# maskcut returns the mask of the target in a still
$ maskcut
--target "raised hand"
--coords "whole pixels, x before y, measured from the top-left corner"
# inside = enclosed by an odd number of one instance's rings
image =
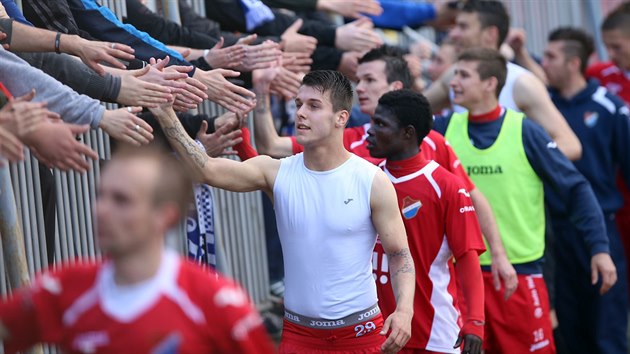
[[[215,157],[223,155],[236,155],[238,152],[228,149],[242,142],[242,133],[240,129],[237,129],[237,124],[231,122],[223,125],[217,129],[214,133],[208,134],[206,133],[208,126],[207,122],[203,121],[196,137],[204,146],[207,155],[211,157]]]
[[[213,68],[236,68],[242,65],[245,58],[246,52],[245,46],[239,44],[224,48],[223,49],[224,39],[222,36],[220,41],[208,51],[207,55],[204,56],[205,61]]]
[[[153,138],[152,132],[153,130],[150,125],[134,114],[142,111],[142,107],[129,107],[105,112],[99,126],[113,138],[137,146],[148,144]]]
[[[169,87],[173,94],[177,94],[173,106],[175,110],[186,111],[189,109],[196,108],[199,103],[208,98],[208,95],[204,92],[207,90],[207,86],[197,80],[186,75],[194,68],[191,66],[172,66],[166,67],[170,59],[168,56],[163,60],[150,59],[150,64],[151,68],[146,75],[141,76],[140,78],[147,81]]]
[[[99,74],[104,76],[105,70],[98,63],[104,62],[116,68],[125,69],[125,65],[119,61],[119,59],[129,61],[134,59],[134,49],[129,46],[123,44],[117,43],[93,41],[86,40],[77,36],[73,36],[63,35],[60,39],[60,49],[74,55],[80,57],[83,62]]]
[[[244,88],[230,82],[225,78],[233,77],[237,77],[241,74],[235,71],[223,69],[217,69],[205,72],[200,70],[196,70],[196,78],[208,87],[207,93],[209,99],[229,110],[236,113],[251,110],[256,103],[252,100],[256,97],[254,93]]]
[[[373,29],[373,25],[370,19],[363,17],[344,25],[336,28],[335,46],[339,49],[346,51],[366,52],[383,44],[383,41]]]
[[[32,91],[22,96],[9,101],[0,111],[0,125],[10,133],[21,140],[29,133],[37,129],[38,125],[44,122],[47,118],[52,119],[59,119],[59,115],[46,109],[46,102],[36,102],[38,103],[29,102],[35,97],[35,90]]]
[[[290,99],[294,98],[301,84],[301,75],[292,72],[283,67],[280,62],[273,67],[264,69],[255,70],[252,75],[252,79],[254,87],[257,87],[274,94],[282,95],[285,99]]]
[[[272,41],[266,41],[258,45],[249,45],[244,47],[246,52],[242,63],[234,69],[243,72],[250,72],[254,70],[270,67],[283,55],[279,44]]]
[[[307,73],[311,70],[311,65],[313,61],[309,53],[293,52],[288,53],[283,51],[282,58],[282,65],[287,69],[295,73]]]
[[[352,51],[348,51],[343,53],[338,69],[338,71],[342,73],[348,77],[352,81],[357,82],[358,80],[356,76],[356,72],[358,67],[358,62],[362,55],[361,53]]]
[[[85,158],[96,160],[98,156],[92,149],[77,140],[76,136],[89,130],[89,125],[83,125],[82,126],[60,122],[58,123],[44,122],[34,131],[28,134],[24,141],[31,149],[35,154],[38,159],[49,167],[56,167],[64,171],[73,170],[80,172],[84,172],[88,170],[90,166],[89,162]]]
[[[124,105],[150,107],[172,100],[171,89],[167,86],[162,85],[143,80],[142,77],[148,74],[152,67],[147,65],[146,67],[138,70],[129,71],[127,74],[121,76],[121,87],[120,92],[116,100],[119,103]]]
[[[317,41],[314,37],[303,35],[298,33],[298,31],[301,27],[303,23],[303,19],[298,19],[290,26],[289,26],[281,36],[281,40],[280,45],[282,50],[286,52],[303,52],[308,53],[309,57],[313,53],[317,45]]]

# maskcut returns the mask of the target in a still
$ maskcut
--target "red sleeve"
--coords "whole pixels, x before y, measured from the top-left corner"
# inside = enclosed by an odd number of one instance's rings
[[[470,178],[465,171],[459,159],[454,151],[451,146],[447,143],[445,143],[445,150],[447,155],[448,165],[444,167],[450,172],[454,174],[460,178],[464,185],[467,191],[471,191],[476,188],[474,184]]]
[[[589,66],[586,70],[586,77],[593,78],[599,78],[603,67],[602,63],[596,63],[594,64]]]
[[[213,296],[212,306],[206,307],[207,318],[214,318],[218,320],[210,325],[215,328],[220,328],[220,333],[215,338],[219,347],[217,352],[228,353],[275,353],[275,348],[269,337],[263,324],[263,320],[251,303],[245,292],[237,284],[222,278],[218,278],[219,283]]]
[[[242,135],[242,142],[233,146],[234,150],[237,151],[239,157],[241,161],[245,161],[251,158],[258,156],[258,154],[251,144],[251,135],[249,129],[246,127],[241,128]]]
[[[62,282],[58,274],[50,273],[45,273],[39,276],[30,286],[18,290],[8,299],[4,299],[0,305],[0,321],[8,331],[9,335],[4,342],[5,353],[13,353],[26,350],[36,344],[43,342],[52,343],[59,342],[63,336],[61,331],[63,327],[61,321],[63,312],[60,305],[60,299],[62,291]]]
[[[304,150],[303,146],[297,143],[296,138],[295,136],[290,136],[292,144],[293,155],[303,152]]]
[[[475,210],[470,195],[461,182],[453,180],[452,178],[448,180],[444,193],[446,213],[446,234],[448,242],[454,256],[457,260],[467,252],[473,250],[480,254],[485,251],[485,246]]]
[[[484,290],[483,279],[477,253],[473,249],[459,256],[455,265],[456,275],[462,288],[461,292],[464,298],[466,313],[462,314],[464,322],[460,335],[472,334],[477,336],[482,339],[484,338]]]

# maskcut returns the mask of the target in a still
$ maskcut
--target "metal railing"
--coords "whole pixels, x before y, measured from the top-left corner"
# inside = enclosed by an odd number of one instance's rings
[[[53,170],[56,205],[54,237],[47,237],[44,227],[44,211],[38,162],[27,150],[25,161],[9,165],[10,184],[15,195],[15,208],[22,231],[27,272],[30,277],[50,264],[57,264],[79,258],[93,258],[100,256],[95,242],[92,207],[100,174],[100,161],[93,161],[89,172],[83,174]],[[235,193],[214,189],[216,250],[218,262],[217,268],[243,285],[261,311],[270,306],[268,274],[261,197],[261,192]],[[109,137],[99,129],[83,134],[82,140],[97,152],[100,160],[108,160],[110,156]],[[187,252],[186,229],[184,223],[170,233],[170,238],[167,243],[184,254]],[[0,253],[0,294],[6,294],[13,287],[8,280],[4,254]],[[120,18],[126,14],[125,0],[106,0],[101,3],[109,7]],[[212,116],[225,112],[222,108],[212,102],[205,102],[198,107],[199,112]],[[203,11],[203,1],[194,1],[193,6],[199,11]],[[54,247],[54,259],[48,259],[47,247]],[[108,104],[108,108],[116,108]]]

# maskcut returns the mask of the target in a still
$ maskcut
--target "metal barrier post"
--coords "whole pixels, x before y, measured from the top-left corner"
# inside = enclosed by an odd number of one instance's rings
[[[25,252],[23,235],[18,220],[13,191],[11,184],[11,179],[8,168],[5,166],[0,168],[0,234],[2,241],[3,256],[9,281],[12,288],[17,288],[29,281],[28,271]]]

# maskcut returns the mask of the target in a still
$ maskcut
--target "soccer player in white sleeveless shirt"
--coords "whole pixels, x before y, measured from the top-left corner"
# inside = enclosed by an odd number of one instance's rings
[[[208,157],[186,134],[170,106],[166,105],[151,109],[161,124],[171,145],[196,172],[201,182],[221,188],[239,192],[264,190],[274,201],[285,261],[286,283],[285,323],[280,353],[304,353],[325,351],[332,353],[375,352],[395,353],[409,341],[413,304],[415,272],[393,186],[382,171],[346,151],[342,142],[344,128],[348,120],[352,97],[352,88],[347,78],[335,71],[314,71],[305,76],[296,98],[297,110],[295,122],[298,143],[304,146],[304,153],[280,161],[262,155],[243,162]],[[378,308],[371,266],[371,257],[377,232],[388,256],[393,287],[397,300],[397,309],[384,322]],[[259,99],[256,109],[266,109],[267,99]]]

